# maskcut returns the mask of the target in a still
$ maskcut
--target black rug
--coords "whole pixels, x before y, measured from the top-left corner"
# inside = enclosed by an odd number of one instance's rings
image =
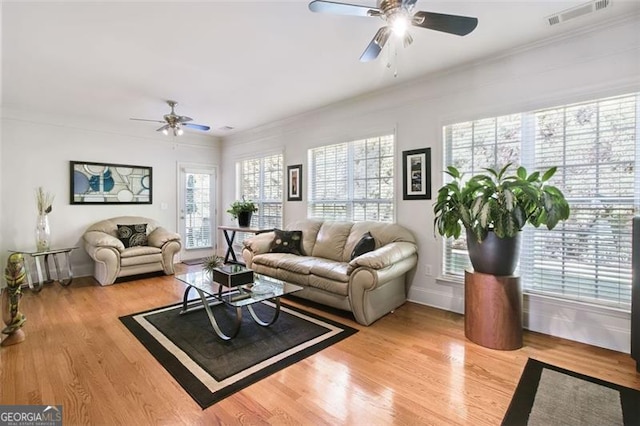
[[[640,425],[640,391],[611,383],[535,360],[529,358],[516,390],[502,423],[504,425],[543,425],[547,426],[562,425]]]
[[[204,309],[179,316],[181,303],[119,318],[122,322],[203,409],[240,390],[335,343],[357,332],[358,330],[282,303],[279,319],[269,327],[261,327],[253,321],[247,310],[243,307],[241,328],[238,335],[230,341],[224,341],[215,334]],[[215,317],[222,330],[230,330],[236,311],[224,305],[213,307]],[[262,318],[271,318],[274,306],[270,301],[254,305],[255,312]]]

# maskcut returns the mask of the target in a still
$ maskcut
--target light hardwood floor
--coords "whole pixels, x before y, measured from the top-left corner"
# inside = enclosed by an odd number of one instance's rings
[[[64,425],[291,424],[361,425],[412,424],[448,425],[453,424],[498,425],[506,410],[528,357],[536,359],[640,390],[640,378],[629,355],[535,333],[525,332],[525,347],[515,351],[495,351],[478,346],[464,339],[463,316],[409,302],[369,327],[359,326],[349,315],[323,314],[361,330],[354,335],[233,395],[203,411],[118,320],[120,316],[180,301],[185,286],[172,277],[162,276],[101,287],[90,278],[77,278],[68,289],[55,284],[45,286],[41,293],[24,292],[21,309],[28,317],[24,330],[27,337],[23,343],[0,349],[0,403],[63,405]],[[317,308],[305,307],[317,313]]]

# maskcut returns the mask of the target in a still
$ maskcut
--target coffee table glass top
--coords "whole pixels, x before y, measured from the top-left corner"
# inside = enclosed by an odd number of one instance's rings
[[[199,289],[208,294],[217,298],[227,304],[237,307],[246,306],[266,300],[276,298],[302,290],[301,286],[289,283],[266,276],[254,273],[254,283],[229,288],[213,281],[211,275],[203,270],[190,272],[184,274],[176,275],[177,279],[192,287]]]

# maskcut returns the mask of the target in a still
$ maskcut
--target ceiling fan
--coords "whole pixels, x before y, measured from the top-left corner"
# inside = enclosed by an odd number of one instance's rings
[[[467,35],[475,29],[478,23],[477,18],[463,16],[442,14],[430,12],[418,11],[411,15],[417,0],[377,0],[377,7],[372,7],[320,0],[314,0],[309,5],[309,9],[314,12],[370,17],[379,17],[388,24],[380,28],[361,56],[359,61],[366,62],[376,59],[392,33],[402,38],[406,48],[414,40],[407,31],[409,25],[462,36]]]
[[[159,131],[166,135],[171,131],[175,137],[183,134],[183,127],[192,128],[197,130],[206,131],[210,130],[209,126],[191,123],[192,119],[191,117],[177,115],[174,110],[175,106],[178,104],[176,101],[168,100],[167,103],[171,108],[171,112],[163,116],[163,120],[158,120],[134,118],[130,118],[130,120],[155,122],[165,124],[156,130]]]

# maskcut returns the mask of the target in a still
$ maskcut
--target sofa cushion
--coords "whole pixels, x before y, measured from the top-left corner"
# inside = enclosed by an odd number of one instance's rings
[[[353,224],[350,222],[324,222],[319,230],[313,250],[312,255],[316,257],[328,259],[336,261],[342,261],[345,245],[348,237],[349,237],[351,228]],[[348,257],[351,252],[349,252]]]
[[[351,254],[351,260],[361,255],[369,252],[375,250],[375,240],[370,232],[366,232],[362,237],[353,250]]]
[[[289,253],[297,255],[303,255],[301,246],[302,236],[302,231],[296,230],[290,231],[286,231],[278,229],[274,229],[274,238],[269,249],[271,253]]]
[[[303,274],[311,274],[311,269],[316,259],[312,257],[308,256],[301,256],[290,255],[288,256],[282,256],[277,264],[278,268],[287,270],[288,271]]]
[[[348,288],[348,283],[346,282],[336,281],[319,276],[313,275],[309,275],[308,282],[308,286],[316,288],[331,293],[347,297],[349,293]]]
[[[117,227],[118,237],[123,244],[125,248],[137,246],[145,246],[148,244],[147,237],[147,223],[142,223],[140,224],[118,224]]]
[[[287,225],[286,230],[301,230],[303,238],[302,239],[302,250],[305,254],[310,255],[313,251],[318,233],[323,223],[323,220],[311,219],[306,219],[304,220],[296,221]]]
[[[347,263],[335,261],[332,260],[314,257],[310,269],[311,274],[329,279],[331,280],[343,282],[348,282],[349,278],[347,273],[348,267]]]

